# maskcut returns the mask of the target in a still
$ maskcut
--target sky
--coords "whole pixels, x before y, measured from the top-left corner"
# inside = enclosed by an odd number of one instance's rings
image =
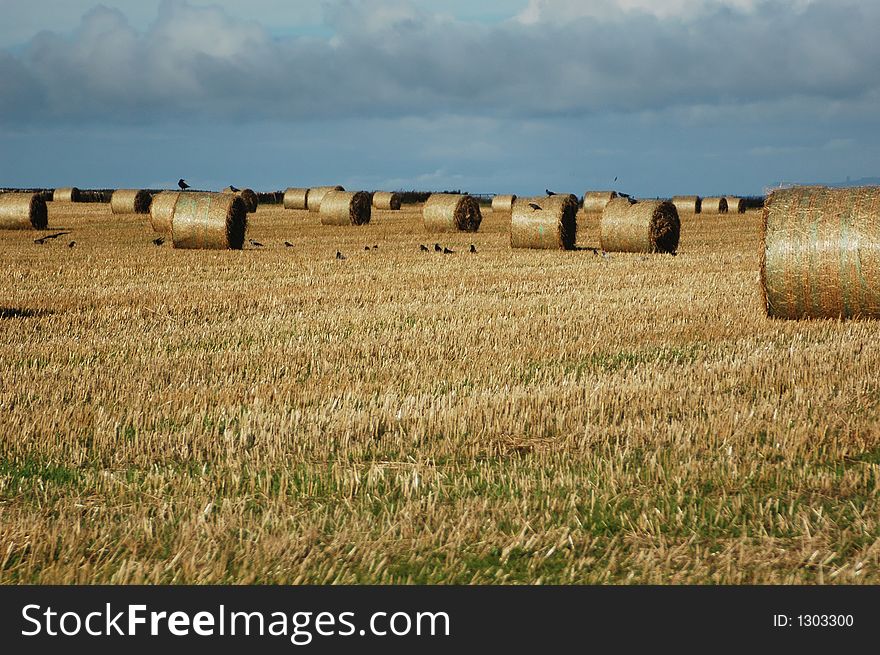
[[[0,31],[0,186],[105,188],[173,186],[183,176],[196,188],[249,187],[260,190],[339,183],[350,189],[460,189],[475,193],[539,194],[546,188],[581,195],[585,190],[613,188],[640,196],[756,194],[781,183],[833,182],[880,175],[880,39],[880,2],[852,0],[366,0],[137,0],[2,0]]]

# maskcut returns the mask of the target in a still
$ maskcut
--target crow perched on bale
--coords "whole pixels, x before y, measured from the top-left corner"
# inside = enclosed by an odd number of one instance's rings
[[[541,207],[535,203],[529,203],[529,207],[534,211],[541,210]]]
[[[546,195],[548,196],[552,196],[556,195],[556,193],[547,189],[545,189]]]
[[[190,187],[182,177],[178,182],[178,185],[181,190],[185,190],[189,188],[191,188]]]

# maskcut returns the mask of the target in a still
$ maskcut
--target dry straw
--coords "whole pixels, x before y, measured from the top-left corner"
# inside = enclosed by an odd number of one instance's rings
[[[449,232],[453,231],[478,232],[482,216],[478,201],[471,196],[455,194],[438,194],[430,195],[423,207],[423,222],[427,232]]]
[[[237,195],[225,193],[180,193],[172,213],[171,233],[174,248],[193,249],[242,249],[247,225],[247,211],[243,200]]]
[[[822,187],[797,187],[773,192],[765,205],[763,216],[763,248],[761,262],[761,286],[768,316],[787,319],[820,318],[880,317],[880,187],[865,187],[835,190]]]
[[[75,187],[70,187],[68,188],[58,188],[54,190],[52,200],[55,202],[81,202],[81,193],[79,189]]]
[[[583,204],[583,208],[585,212],[601,212],[610,201],[618,197],[616,191],[588,191],[584,193]]]
[[[344,191],[343,187],[339,185],[335,186],[314,187],[308,190],[308,210],[312,212],[319,212],[323,197],[330,191]]]
[[[157,233],[165,235],[171,235],[171,224],[175,205],[181,193],[172,191],[165,191],[159,193],[153,197],[150,208],[151,222],[152,229]]]
[[[550,197],[518,198],[513,204],[510,233],[510,243],[513,248],[553,249],[574,250],[576,240],[578,201],[575,195],[555,195]]]
[[[746,209],[745,203],[742,198],[736,197],[728,196],[724,199],[727,201],[728,213],[745,213]]]
[[[363,191],[354,192],[338,191],[330,191],[324,195],[321,202],[320,217],[322,225],[363,225],[369,223],[371,216],[372,197],[370,193]]]
[[[284,194],[283,201],[283,207],[286,209],[293,209],[304,210],[308,209],[308,201],[307,203],[309,189],[305,188],[287,188]]]
[[[48,215],[46,203],[42,193],[6,193],[0,195],[0,229],[46,229],[48,222]]]
[[[632,204],[627,199],[620,198],[610,201],[602,213],[600,223],[600,237],[602,249],[606,251],[660,253],[675,253],[678,247],[680,234],[680,220],[675,205],[668,201],[644,201]]]
[[[111,211],[114,214],[144,214],[149,213],[152,199],[151,194],[145,190],[121,189],[113,192],[110,203]]]
[[[701,212],[701,198],[698,196],[676,196],[672,198],[672,202],[679,214],[688,213],[697,214]]]
[[[509,214],[512,212],[514,203],[517,199],[517,195],[496,195],[492,197],[491,208],[493,213],[505,213]]]
[[[708,197],[701,200],[701,213],[706,214],[720,214],[728,212],[728,203],[726,197]]]
[[[396,192],[390,192],[378,191],[373,194],[373,207],[382,210],[400,210],[402,205],[402,199],[400,194]]]

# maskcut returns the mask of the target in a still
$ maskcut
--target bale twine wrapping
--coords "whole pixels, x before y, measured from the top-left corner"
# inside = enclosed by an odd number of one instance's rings
[[[515,195],[496,195],[492,197],[491,208],[493,213],[512,213],[514,203],[518,197]]]
[[[343,187],[339,185],[335,186],[316,187],[308,189],[308,210],[312,212],[319,212],[323,197],[330,191],[344,191]]]
[[[164,235],[170,235],[172,219],[176,202],[181,193],[172,191],[163,191],[154,196],[150,207],[151,225],[154,232]]]
[[[55,202],[81,202],[81,193],[79,189],[75,187],[70,187],[68,188],[58,188],[54,190],[52,200]]]
[[[701,212],[702,199],[698,196],[676,196],[672,198],[672,202],[679,214],[686,213],[692,213],[697,214]]]
[[[556,249],[573,250],[576,241],[578,201],[575,195],[555,195],[535,198],[519,198],[514,202],[511,215],[510,242],[512,248]],[[532,204],[541,208],[536,209]]]
[[[700,212],[704,214],[719,214],[728,212],[728,205],[726,197],[710,197],[702,199]]]
[[[330,191],[324,195],[321,202],[320,217],[321,225],[361,225],[369,223],[371,216],[372,197],[370,193],[362,191],[355,192],[337,191]]]
[[[727,203],[727,208],[729,213],[745,213],[746,209],[745,203],[742,198],[737,197],[727,196],[725,199]]]
[[[822,318],[880,317],[880,187],[863,187],[837,190],[820,187],[797,187],[773,192],[768,199],[763,212],[763,247],[761,261],[761,288],[768,316],[787,319]]]
[[[379,191],[372,194],[373,207],[382,210],[401,210],[402,200],[400,194],[395,192],[389,192]]]
[[[675,205],[668,201],[644,201],[633,204],[626,198],[617,198],[608,203],[602,214],[600,222],[600,240],[602,249],[606,251],[645,253],[676,253],[680,236],[680,219]]]
[[[48,222],[48,215],[46,203],[43,195],[39,193],[5,193],[0,195],[0,229],[46,229]]]
[[[618,197],[618,194],[614,191],[588,191],[584,193],[583,204],[583,208],[585,212],[601,212],[610,201]]]
[[[308,209],[308,205],[307,201],[308,197],[309,189],[305,188],[287,188],[283,197],[283,205],[284,209],[293,209],[304,210]]]
[[[247,211],[243,200],[239,196],[226,193],[180,193],[174,206],[171,223],[171,235],[174,248],[191,249],[242,249],[247,225]]]
[[[469,195],[449,194],[436,193],[429,196],[423,207],[423,222],[427,232],[449,232],[453,231],[478,232],[482,216],[478,201]]]
[[[111,212],[114,214],[144,214],[149,213],[151,204],[152,196],[147,190],[120,189],[113,192],[110,202]]]

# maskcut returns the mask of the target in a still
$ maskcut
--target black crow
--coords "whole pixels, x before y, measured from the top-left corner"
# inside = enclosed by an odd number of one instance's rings
[[[249,243],[253,246],[258,247],[263,247],[264,244],[261,243],[253,239],[249,239]]]
[[[443,252],[445,254],[454,254],[455,251],[454,251],[447,247],[444,247]]]
[[[288,241],[284,241],[285,248],[286,247],[295,247],[293,246],[295,245]]]
[[[76,242],[75,241],[71,241],[68,243],[68,247],[71,248],[75,247],[76,246]]]
[[[534,211],[541,210],[541,207],[535,203],[529,203],[529,207]]]
[[[229,185],[229,190],[236,193],[240,191],[241,190],[232,185]]]
[[[618,176],[615,176],[614,179],[615,183],[618,179]]]
[[[474,244],[470,244],[470,253],[477,253],[477,250]]]
[[[547,189],[545,189],[546,195],[548,196],[552,196],[556,195],[556,193]]]
[[[336,259],[338,260],[342,260],[346,259],[346,256],[341,253],[341,252],[337,250],[336,253]]]
[[[161,236],[152,240],[152,243],[157,246],[162,246],[165,240],[165,238]]]
[[[182,177],[178,182],[178,185],[181,190],[184,190],[190,188],[190,187]]]
[[[422,244],[421,243],[419,247],[422,252],[429,252],[429,248],[426,246]]]
[[[373,245],[372,248],[374,249],[378,249],[378,245]]]
[[[443,248],[437,243],[435,243],[434,246],[434,250],[437,252],[442,252]]]
[[[45,241],[57,238],[64,235],[70,234],[69,230],[68,232],[60,232],[48,235],[34,239],[34,243],[41,244],[45,243]]]

